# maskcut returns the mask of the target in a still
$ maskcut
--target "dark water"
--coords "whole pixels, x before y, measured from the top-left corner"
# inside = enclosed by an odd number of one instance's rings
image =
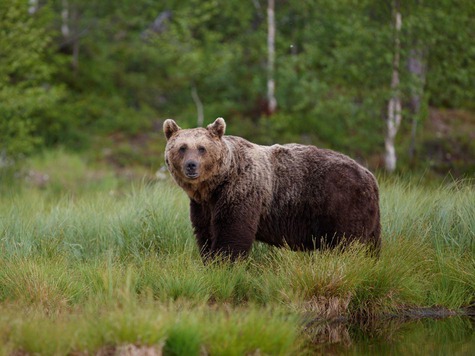
[[[315,354],[323,354],[330,355],[334,354],[355,355],[465,355],[475,356],[475,318],[454,316],[441,319],[431,319],[427,318],[407,321],[393,319],[367,325],[354,325],[343,323],[326,324],[314,326],[313,350]]]

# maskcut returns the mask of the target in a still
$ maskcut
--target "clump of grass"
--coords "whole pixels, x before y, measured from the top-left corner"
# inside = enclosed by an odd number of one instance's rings
[[[468,251],[475,254],[475,203],[475,191],[474,180],[458,181],[438,187],[426,187],[402,182],[388,183],[383,183],[382,187],[381,202],[382,219],[384,236],[386,240],[404,238],[419,240],[424,240],[430,243],[438,250],[442,250],[447,247],[463,252]]]
[[[36,305],[54,309],[74,303],[87,291],[87,285],[84,280],[78,280],[74,278],[75,272],[71,273],[64,267],[65,263],[61,258],[57,260],[19,259],[11,259],[3,261],[0,271],[0,300],[10,300],[22,303],[28,305]]]
[[[53,203],[44,201],[41,197],[41,192],[36,191],[32,194],[24,194],[0,201],[0,212],[3,217],[0,222],[1,247],[6,255],[39,256],[65,255],[85,259],[104,254],[109,251],[127,258],[138,257],[148,253],[176,253],[190,248],[187,241],[191,236],[191,227],[188,221],[188,216],[184,203],[184,198],[167,183],[156,187],[141,188],[118,198],[107,193],[99,193],[71,199],[67,197],[63,197]]]

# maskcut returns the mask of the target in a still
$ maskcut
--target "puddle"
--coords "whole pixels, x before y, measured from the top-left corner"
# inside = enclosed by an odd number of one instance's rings
[[[413,355],[475,355],[475,318],[470,316],[450,316],[442,318],[395,318],[359,325],[351,324],[345,321],[337,321],[330,323],[315,323],[308,327],[307,331],[311,341],[311,348],[315,353],[332,354],[367,355],[377,354],[381,355],[390,354]]]

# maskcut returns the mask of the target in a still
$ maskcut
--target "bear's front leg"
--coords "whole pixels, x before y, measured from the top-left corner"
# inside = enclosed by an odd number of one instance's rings
[[[212,218],[211,229],[213,239],[213,243],[211,247],[211,258],[228,258],[232,261],[246,257],[250,251],[256,235],[259,219],[259,211],[256,206],[251,206],[248,204],[233,204],[232,207],[225,205],[216,207]]]
[[[211,214],[209,206],[203,205],[196,202],[190,199],[190,217],[194,231],[198,246],[201,257],[205,262],[208,259],[211,253],[211,248],[213,242],[211,232]]]

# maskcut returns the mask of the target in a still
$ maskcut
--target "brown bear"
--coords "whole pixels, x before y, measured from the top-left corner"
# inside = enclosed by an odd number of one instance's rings
[[[347,244],[352,241],[359,241],[368,245],[377,253],[380,248],[380,218],[378,185],[372,173],[345,155],[329,150],[307,145],[293,144],[265,146],[254,144],[240,137],[224,135],[226,124],[221,117],[205,128],[181,129],[171,118],[165,121],[163,127],[167,142],[165,153],[166,164],[175,181],[190,197],[190,217],[202,258],[228,257],[233,260],[247,256],[255,239],[276,246],[288,246],[293,250],[308,250]]]

